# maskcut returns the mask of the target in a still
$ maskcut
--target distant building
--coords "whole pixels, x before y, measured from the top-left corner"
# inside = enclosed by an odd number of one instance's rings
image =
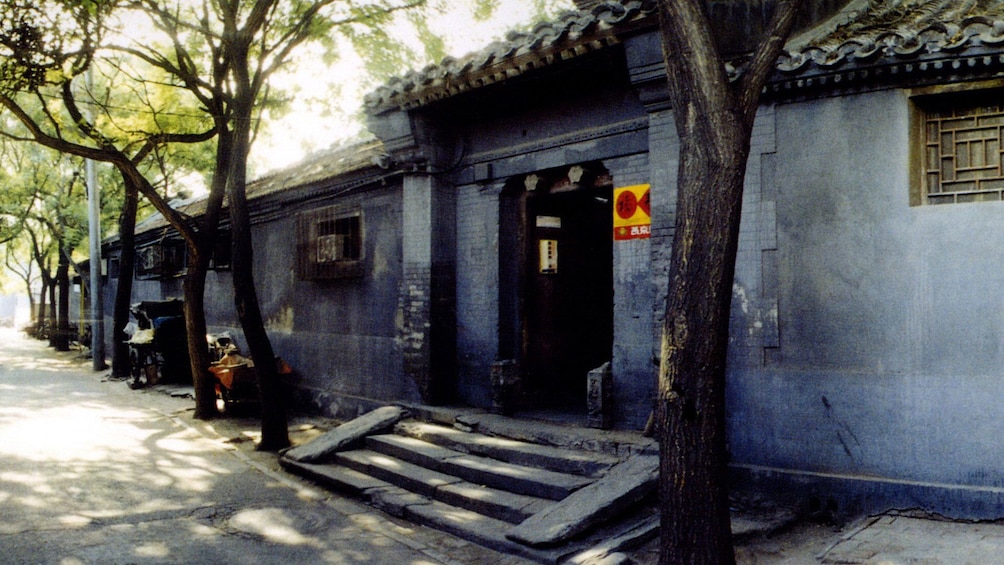
[[[407,74],[370,94],[366,106],[375,140],[318,156],[250,185],[258,292],[276,350],[296,369],[298,398],[329,414],[346,417],[376,405],[396,401],[456,404],[558,413],[574,420],[640,430],[652,409],[658,341],[674,222],[677,146],[654,10],[649,2],[599,5],[507,38],[470,57]],[[736,480],[836,500],[842,509],[918,506],[958,516],[995,517],[1004,514],[1004,445],[998,439],[1004,416],[1004,176],[1001,141],[1004,118],[1004,2],[940,3],[856,1],[792,38],[770,83],[756,122],[747,176],[731,325],[728,392],[730,449]],[[137,300],[181,295],[174,236],[162,226],[150,226],[140,235],[144,264],[135,289]],[[227,329],[239,336],[227,271],[210,274],[207,311],[211,330]],[[518,379],[516,392],[497,385]],[[819,14],[835,10],[819,2]]]

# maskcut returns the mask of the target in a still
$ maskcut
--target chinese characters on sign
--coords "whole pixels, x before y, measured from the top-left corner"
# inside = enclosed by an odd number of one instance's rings
[[[649,238],[651,225],[650,208],[650,184],[643,184],[614,189],[614,214],[613,218],[614,240],[624,240]]]

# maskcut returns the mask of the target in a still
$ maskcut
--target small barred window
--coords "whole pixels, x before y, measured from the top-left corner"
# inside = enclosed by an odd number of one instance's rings
[[[300,279],[309,280],[340,278],[358,276],[362,274],[363,245],[362,213],[357,209],[334,206],[303,213],[297,217],[297,271]]]
[[[216,270],[229,270],[231,266],[232,243],[231,232],[228,230],[220,230],[217,235],[211,257],[210,268]]]
[[[183,242],[179,240],[172,240],[168,239],[148,244],[136,249],[135,278],[140,279],[167,279],[185,274],[187,252]]]

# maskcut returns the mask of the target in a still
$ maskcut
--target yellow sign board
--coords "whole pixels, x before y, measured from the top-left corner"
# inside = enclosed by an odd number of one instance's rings
[[[614,189],[613,222],[614,240],[624,240],[649,238],[651,227],[650,204],[650,184],[641,184]]]

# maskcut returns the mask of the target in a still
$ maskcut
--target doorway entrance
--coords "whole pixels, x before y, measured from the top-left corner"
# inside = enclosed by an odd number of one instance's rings
[[[613,339],[612,216],[611,200],[612,182],[602,165],[572,167],[525,177],[520,195],[509,200],[512,231],[506,243],[518,252],[508,265],[517,267],[517,273],[501,273],[515,291],[514,302],[509,305],[515,338],[525,405],[531,409],[557,409],[585,412],[587,373],[611,359]]]

